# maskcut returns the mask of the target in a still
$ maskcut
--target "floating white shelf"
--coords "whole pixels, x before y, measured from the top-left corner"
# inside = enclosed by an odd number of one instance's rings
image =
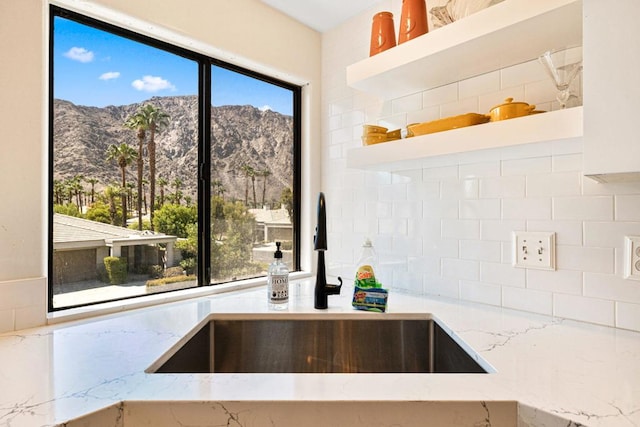
[[[583,136],[583,107],[573,108],[531,115],[519,118],[483,124],[362,147],[354,148],[347,152],[347,167],[352,168],[389,171],[410,169],[420,166],[420,161],[430,157],[486,149],[505,147],[547,141],[559,140]]]
[[[458,81],[534,59],[547,50],[564,46],[582,44],[582,0],[507,0],[405,43],[351,65],[347,67],[347,84],[352,87],[388,99],[395,98]]]

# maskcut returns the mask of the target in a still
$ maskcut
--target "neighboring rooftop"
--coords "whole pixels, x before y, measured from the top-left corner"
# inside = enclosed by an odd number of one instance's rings
[[[149,241],[149,243],[158,243],[159,238],[164,241],[169,240],[175,240],[176,236],[169,236],[162,233],[157,233],[146,230],[141,231],[65,215],[56,213],[54,216],[53,239],[55,248],[61,248],[71,246],[76,247],[80,246],[85,247],[92,247],[105,246],[115,240],[130,239],[136,242]]]

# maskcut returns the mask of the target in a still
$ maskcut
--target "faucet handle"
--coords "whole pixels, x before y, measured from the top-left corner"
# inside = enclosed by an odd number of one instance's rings
[[[341,287],[343,283],[342,279],[339,275],[337,278],[339,282],[339,284],[329,284],[327,283],[325,287],[327,296],[328,295],[339,295],[341,290]]]

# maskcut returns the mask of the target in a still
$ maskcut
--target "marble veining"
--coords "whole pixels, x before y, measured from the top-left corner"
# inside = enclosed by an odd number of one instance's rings
[[[0,426],[80,426],[91,425],[123,427],[138,425],[171,426],[191,425],[272,426],[295,425],[307,413],[308,426],[332,425],[357,426],[364,425],[397,426],[424,425],[425,416],[436,426],[547,427],[574,426],[617,427],[640,426],[640,333],[535,315],[500,308],[391,292],[389,313],[429,313],[438,318],[450,332],[495,368],[496,373],[480,374],[147,374],[145,370],[198,324],[214,313],[268,313],[263,287],[195,299],[86,320],[60,324],[0,335]],[[290,310],[303,316],[319,312],[313,309],[313,282],[303,281],[293,283]],[[340,297],[332,297],[324,315],[385,315],[353,311],[348,287]]]

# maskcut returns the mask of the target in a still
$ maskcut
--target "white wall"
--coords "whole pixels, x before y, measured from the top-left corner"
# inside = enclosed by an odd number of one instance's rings
[[[424,168],[395,173],[346,169],[346,152],[361,145],[362,123],[381,124],[392,129],[419,122],[470,112],[486,112],[507,97],[534,103],[541,109],[556,109],[555,90],[540,65],[534,61],[427,91],[384,102],[346,86],[345,67],[368,56],[370,24],[374,13],[388,9],[395,15],[397,29],[401,0],[384,0],[378,5],[323,35],[322,186],[327,196],[330,227],[328,258],[332,273],[351,279],[364,237],[371,236],[383,265],[380,275],[385,286],[421,294],[432,294],[640,331],[640,282],[623,279],[624,235],[640,235],[640,184],[598,184],[582,175],[583,156],[582,139],[549,142],[495,150],[478,151],[432,159]],[[552,231],[557,232],[557,271],[525,270],[511,267],[511,234],[513,230]]]
[[[0,5],[0,52],[2,59],[0,70],[0,130],[0,182],[0,272],[0,332],[21,329],[46,323],[47,219],[47,152],[47,48],[48,2],[43,0],[1,0]],[[308,192],[316,193],[318,172],[311,159],[318,157],[320,105],[320,34],[255,0],[175,0],[149,1],[111,0],[52,0],[56,4],[86,13],[124,27],[139,27],[140,31],[174,42],[178,39],[183,46],[304,86],[306,115],[303,119],[303,162],[309,173],[302,184]],[[303,227],[311,231],[310,202],[303,201]],[[311,232],[303,233],[303,247],[311,247]],[[310,268],[310,257],[308,253],[303,259],[303,267]]]

